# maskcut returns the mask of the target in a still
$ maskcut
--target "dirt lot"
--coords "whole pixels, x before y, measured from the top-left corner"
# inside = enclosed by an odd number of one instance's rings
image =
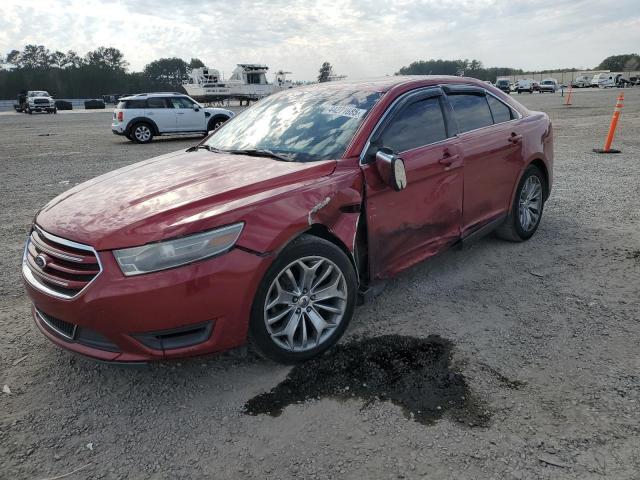
[[[602,144],[618,91],[577,91],[572,107],[563,107],[559,95],[519,95],[528,107],[546,111],[553,119],[556,137],[555,185],[537,235],[528,243],[512,244],[490,237],[467,249],[448,252],[401,275],[375,301],[358,309],[347,335],[331,356],[293,370],[252,357],[225,356],[128,368],[100,364],[64,352],[48,342],[32,324],[18,269],[26,232],[36,210],[50,198],[73,185],[110,170],[165,152],[186,148],[198,139],[161,139],[146,146],[133,145],[109,133],[109,112],[29,116],[10,113],[0,115],[0,272],[0,385],[9,387],[0,396],[0,479],[39,479],[78,471],[64,478],[180,479],[277,478],[638,479],[640,472],[640,89],[628,89],[615,145],[624,153],[604,157],[590,151]]]

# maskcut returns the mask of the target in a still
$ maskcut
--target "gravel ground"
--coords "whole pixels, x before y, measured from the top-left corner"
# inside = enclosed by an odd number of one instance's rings
[[[229,355],[131,368],[101,364],[64,352],[48,342],[32,324],[18,269],[26,231],[37,209],[55,195],[84,180],[130,163],[192,145],[198,138],[162,138],[146,146],[133,145],[109,133],[110,112],[75,112],[47,115],[0,114],[1,207],[0,212],[0,385],[6,386],[0,396],[0,479],[39,479],[74,472],[65,479],[290,478],[637,479],[640,471],[640,299],[640,89],[628,89],[615,144],[623,154],[604,156],[590,152],[604,141],[617,90],[576,91],[572,107],[562,107],[560,95],[522,95],[517,98],[531,108],[548,112],[555,126],[556,152],[555,185],[537,235],[528,243],[512,244],[490,237],[466,249],[447,252],[399,276],[371,303],[359,308],[348,332],[334,356],[338,373],[359,362],[377,360],[397,335],[407,361],[394,364],[393,392],[369,392],[364,384],[370,377],[385,380],[379,371],[357,368],[363,375],[343,375],[344,384],[318,374],[317,364],[290,369],[251,356]],[[394,390],[408,386],[429,395],[421,379],[445,390],[436,401],[458,392],[454,407],[411,403]],[[416,375],[415,353],[419,346],[427,357]],[[322,358],[323,371],[331,373],[331,358]],[[471,409],[483,421],[465,422]],[[432,408],[428,421],[415,411]],[[286,387],[304,381],[304,390]],[[276,399],[274,409],[264,405]]]

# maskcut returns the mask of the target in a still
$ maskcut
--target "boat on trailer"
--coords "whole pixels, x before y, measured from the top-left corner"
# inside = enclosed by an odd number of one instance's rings
[[[245,100],[257,100],[273,93],[293,87],[292,82],[285,77],[292,72],[276,71],[274,83],[268,83],[267,78],[268,66],[261,64],[237,64],[230,78],[226,81],[219,70],[207,67],[195,68],[189,72],[189,78],[183,82],[183,86],[189,95],[197,100],[206,102],[230,99]]]

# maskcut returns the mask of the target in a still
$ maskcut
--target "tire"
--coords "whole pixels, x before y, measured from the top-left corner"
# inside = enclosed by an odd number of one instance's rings
[[[209,120],[207,127],[207,134],[209,133],[208,132],[216,130],[224,123],[229,119],[229,117],[222,115],[218,115]]]
[[[249,342],[258,353],[267,358],[282,364],[298,364],[319,355],[334,345],[344,333],[353,315],[356,300],[357,280],[355,271],[351,262],[342,250],[329,241],[309,235],[302,235],[285,248],[267,271],[257,291],[252,307],[248,334]],[[317,299],[318,292],[324,292],[326,298]],[[303,265],[309,276],[303,277]],[[315,324],[323,326],[322,330],[315,328]]]
[[[534,165],[529,165],[525,171],[518,185],[510,211],[505,221],[496,231],[497,236],[505,240],[517,242],[525,241],[532,237],[538,229],[542,216],[544,207],[544,203],[548,189],[544,175],[539,168]],[[521,207],[521,198],[525,189],[530,193],[524,192],[524,198],[527,201]],[[529,216],[521,215],[521,209],[528,210]],[[537,217],[533,222],[535,215],[537,210]],[[534,195],[532,188],[536,191]]]
[[[130,131],[129,138],[136,143],[145,144],[151,142],[154,135],[153,128],[149,123],[140,122],[131,127]]]

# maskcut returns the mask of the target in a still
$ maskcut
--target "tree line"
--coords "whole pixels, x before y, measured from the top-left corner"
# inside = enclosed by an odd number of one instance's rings
[[[57,98],[94,98],[104,94],[137,93],[147,91],[183,91],[182,82],[188,78],[188,69],[205,66],[199,58],[193,58],[188,62],[179,58],[161,58],[148,64],[139,72],[128,72],[129,65],[121,51],[112,47],[100,47],[87,53],[83,56],[72,50],[65,52],[48,50],[44,45],[26,45],[22,51],[12,49],[3,60],[7,67],[0,69],[0,98],[5,99],[15,98],[18,93],[24,90],[47,90]],[[481,61],[473,59],[443,60],[430,59],[417,61],[399,69],[396,75],[462,75],[492,81],[504,76],[523,75],[526,71],[509,67],[484,67]],[[594,70],[635,71],[640,70],[640,55],[634,53],[607,57]],[[324,62],[319,71],[318,82],[330,81],[334,73],[330,62]],[[580,69],[569,68],[555,70],[576,71]],[[551,71],[540,71],[545,74]]]
[[[128,72],[129,65],[121,51],[112,47],[100,47],[87,53],[83,56],[72,50],[65,52],[48,50],[44,45],[28,45],[21,51],[13,50],[3,59],[6,67],[0,71],[0,98],[6,99],[15,98],[18,93],[24,90],[46,90],[57,98],[94,98],[106,94],[137,93],[147,91],[182,91],[182,82],[188,78],[188,69],[205,66],[201,60],[193,58],[188,62],[179,58],[161,58],[146,65],[141,72]]]
[[[493,67],[485,68],[480,60],[439,60],[432,59],[416,61],[407,66],[401,68],[395,75],[443,75],[466,76],[494,82],[499,77],[505,77],[530,73],[523,70],[507,67]],[[634,71],[640,70],[640,54],[622,54],[608,57],[592,70],[609,70],[613,72]],[[569,68],[550,70],[543,70],[536,73],[550,73],[556,71],[575,72],[585,69]]]

